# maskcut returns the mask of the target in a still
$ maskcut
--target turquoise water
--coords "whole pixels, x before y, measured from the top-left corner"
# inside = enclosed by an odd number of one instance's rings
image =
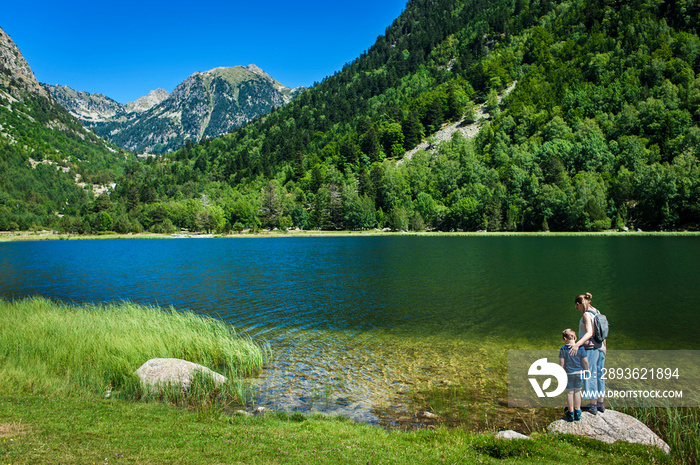
[[[237,331],[271,344],[274,357],[256,383],[257,403],[277,407],[338,412],[363,421],[377,421],[376,406],[396,403],[397,393],[404,392],[427,372],[444,376],[460,371],[461,355],[488,343],[511,348],[559,346],[562,328],[577,326],[580,315],[573,307],[574,295],[588,291],[594,295],[593,304],[607,315],[611,323],[610,347],[620,349],[700,349],[694,333],[700,327],[698,283],[700,276],[700,240],[693,237],[554,236],[550,237],[396,237],[263,238],[53,241],[0,243],[0,296],[7,300],[35,294],[72,303],[128,300],[142,304],[167,305],[215,316],[235,326]]]

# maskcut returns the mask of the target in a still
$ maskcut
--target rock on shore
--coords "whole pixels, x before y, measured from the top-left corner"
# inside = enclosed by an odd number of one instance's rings
[[[173,358],[155,358],[144,363],[136,372],[144,386],[153,388],[159,385],[177,384],[181,385],[183,390],[188,390],[190,386],[192,376],[198,371],[203,373],[212,377],[217,384],[223,384],[228,380],[224,376],[211,370],[207,367],[184,360]]]
[[[562,433],[583,436],[599,440],[608,443],[613,443],[620,440],[632,443],[644,444],[661,448],[665,453],[670,453],[670,447],[643,423],[630,415],[608,409],[603,413],[593,415],[584,412],[580,421],[568,422],[562,419],[551,423],[547,428],[550,433]]]
[[[515,439],[530,439],[528,436],[513,430],[506,430],[504,431],[499,431],[496,435],[497,438],[510,440]]]

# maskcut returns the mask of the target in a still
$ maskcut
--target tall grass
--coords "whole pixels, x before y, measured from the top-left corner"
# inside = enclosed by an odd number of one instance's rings
[[[558,408],[512,408],[507,406],[508,388],[507,384],[508,370],[506,352],[489,344],[489,339],[486,335],[479,343],[488,350],[475,352],[479,356],[464,365],[462,378],[451,377],[455,384],[438,383],[434,375],[418,385],[409,394],[415,411],[429,411],[438,414],[438,419],[433,421],[434,425],[462,428],[472,431],[495,431],[505,429],[512,429],[528,435],[545,432],[548,425],[562,417],[562,407]],[[673,459],[676,463],[693,465],[700,463],[700,407],[655,406],[656,404],[630,406],[619,400],[606,399],[606,407],[623,412],[640,420],[669,445]],[[415,423],[414,417],[405,417],[405,421],[409,426]]]
[[[656,407],[639,406],[619,409],[624,412],[635,417],[655,431],[671,448],[672,454],[679,463],[688,464],[697,464],[700,458],[700,409],[669,406],[665,407]]]
[[[191,313],[131,304],[70,306],[40,298],[30,298],[11,302],[0,301],[0,377],[3,381],[1,389],[8,392],[47,395],[104,394],[108,390],[123,397],[140,397],[145,394],[135,373],[143,363],[152,358],[180,358],[204,365],[227,376],[230,381],[226,390],[233,392],[232,385],[242,376],[252,374],[263,367],[264,351],[249,339],[239,337],[221,321]],[[202,388],[204,381],[194,384]]]

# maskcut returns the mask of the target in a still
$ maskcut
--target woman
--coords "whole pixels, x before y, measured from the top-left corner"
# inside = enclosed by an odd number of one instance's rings
[[[593,317],[600,312],[591,305],[592,296],[589,292],[585,294],[579,295],[575,298],[575,306],[582,314],[579,326],[579,340],[572,347],[570,351],[570,355],[575,355],[579,347],[583,346],[587,350],[590,371],[591,375],[589,379],[584,379],[584,384],[582,394],[583,399],[590,399],[590,404],[587,410],[595,416],[598,412],[604,412],[604,399],[605,381],[603,377],[603,370],[605,362],[606,352],[606,340],[601,343],[596,343],[593,338],[594,330]],[[595,391],[599,397],[595,398],[593,396]]]

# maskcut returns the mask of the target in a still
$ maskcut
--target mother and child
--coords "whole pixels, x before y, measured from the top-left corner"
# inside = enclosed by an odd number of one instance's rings
[[[579,323],[578,343],[576,339],[576,333],[571,329],[565,329],[562,334],[565,343],[560,350],[560,365],[566,370],[568,382],[566,387],[567,397],[567,407],[565,411],[565,420],[570,422],[580,420],[582,412],[581,388],[583,388],[584,396],[589,402],[588,407],[583,408],[594,415],[604,412],[604,397],[605,381],[603,375],[607,346],[605,340],[598,342],[593,338],[594,332],[594,316],[601,313],[591,305],[592,296],[589,292],[575,297],[575,308],[583,314]]]

